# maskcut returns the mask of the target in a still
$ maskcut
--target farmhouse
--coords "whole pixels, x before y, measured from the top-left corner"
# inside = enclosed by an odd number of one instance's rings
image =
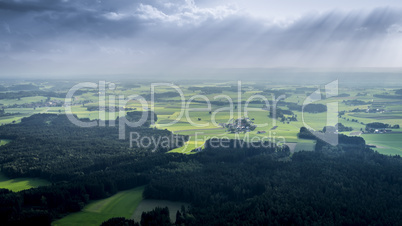
[[[374,130],[374,133],[378,133],[382,134],[383,133],[388,133],[393,131],[388,129],[383,128],[382,129],[378,129]]]
[[[253,131],[256,127],[253,122],[246,118],[242,118],[233,120],[231,120],[231,123],[225,124],[225,128],[227,128],[227,131],[231,133],[235,133],[244,132],[244,133],[248,132]]]

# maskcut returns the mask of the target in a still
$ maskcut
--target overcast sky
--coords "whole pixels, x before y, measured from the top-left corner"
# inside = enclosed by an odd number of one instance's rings
[[[164,73],[182,69],[193,70],[205,68],[261,68],[284,67],[323,68],[394,67],[402,67],[402,1],[398,0],[339,0],[335,1],[309,0],[193,0],[50,0],[0,0],[0,76],[21,75],[43,75],[60,76],[72,74],[133,74],[149,71]]]

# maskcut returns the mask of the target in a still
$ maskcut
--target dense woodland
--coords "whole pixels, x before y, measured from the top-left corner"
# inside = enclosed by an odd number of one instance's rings
[[[228,140],[229,148],[217,145],[221,140],[209,140],[201,153],[189,155],[166,153],[166,149],[158,148],[156,152],[149,151],[154,147],[145,148],[137,147],[129,148],[128,140],[118,140],[118,128],[109,126],[88,128],[80,128],[71,124],[65,116],[44,114],[32,116],[23,120],[20,124],[0,126],[0,137],[13,140],[8,144],[0,147],[0,162],[2,172],[10,177],[39,177],[50,180],[53,185],[26,190],[16,193],[4,189],[0,189],[0,221],[2,225],[35,224],[47,225],[53,220],[72,212],[78,211],[91,200],[107,197],[119,191],[146,184],[144,197],[148,198],[187,202],[192,206],[176,213],[177,219],[170,219],[179,225],[266,224],[310,224],[324,225],[345,224],[364,225],[368,224],[387,225],[402,221],[402,159],[398,156],[390,157],[379,154],[367,148],[363,138],[340,135],[338,147],[330,146],[321,140],[317,140],[316,150],[311,152],[298,152],[291,155],[288,146],[278,147],[274,145],[240,145],[239,141]],[[103,223],[105,225],[127,224],[132,225],[168,225],[165,207],[143,214],[141,222],[118,218]],[[161,136],[170,135],[169,131],[152,129],[145,126],[126,130],[139,132],[145,136]],[[308,131],[304,127],[299,134],[309,136]],[[140,114],[132,113],[131,117],[135,119]]]
[[[288,107],[289,110],[294,111],[301,111],[311,113],[319,113],[326,112],[327,110],[327,106],[323,104],[316,104],[300,105],[292,102],[280,101],[278,102],[278,106],[284,106]]]

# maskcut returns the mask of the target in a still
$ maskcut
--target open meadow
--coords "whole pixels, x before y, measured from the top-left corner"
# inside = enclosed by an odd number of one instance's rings
[[[94,201],[85,206],[80,212],[70,214],[63,218],[53,222],[52,225],[66,226],[79,225],[86,225],[90,226],[94,225],[99,225],[103,222],[111,218],[116,217],[121,217],[130,218],[142,200],[142,194],[145,187],[138,187],[136,188],[119,192],[112,196],[108,198],[100,200]]]
[[[7,177],[0,173],[0,188],[3,188],[8,189],[14,192],[18,192],[24,190],[41,186],[46,186],[50,184],[48,181],[42,179],[36,178],[19,178],[11,179]]]

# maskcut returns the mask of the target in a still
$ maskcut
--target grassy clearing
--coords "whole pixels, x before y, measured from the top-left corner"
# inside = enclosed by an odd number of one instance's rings
[[[402,146],[401,142],[402,138],[402,133],[397,133],[393,134],[362,134],[362,136],[366,141],[367,144],[371,144],[376,146],[378,147],[373,149],[377,151],[380,153],[390,155],[402,155]]]
[[[0,142],[0,146],[7,144],[11,142],[11,140],[5,139],[1,139]]]
[[[49,108],[35,108],[37,109],[29,108],[6,108],[5,111],[7,113],[21,113],[17,115],[8,116],[4,116],[0,117],[0,125],[7,124],[15,123],[19,123],[23,117],[28,117],[33,114],[42,113],[48,112]]]
[[[142,195],[144,188],[144,186],[120,192],[108,198],[91,202],[91,203],[84,207],[82,211],[75,213],[69,215],[59,220],[53,222],[52,225],[99,225],[103,222],[111,218],[116,217],[121,217],[130,218],[142,200]]]
[[[189,141],[188,141],[181,147],[174,149],[168,152],[175,153],[177,153],[190,154],[195,152],[190,152],[193,150],[197,148],[203,148],[206,140],[197,140],[196,141],[195,136],[191,136]]]
[[[19,123],[20,122],[22,118],[29,116],[27,115],[19,115],[17,116],[8,116],[0,117],[0,125],[7,124],[15,123]]]
[[[16,192],[32,188],[35,188],[41,186],[46,186],[50,184],[51,183],[47,181],[42,179],[34,178],[22,178],[10,179],[0,173],[0,188],[5,188],[10,190],[14,192]]]

